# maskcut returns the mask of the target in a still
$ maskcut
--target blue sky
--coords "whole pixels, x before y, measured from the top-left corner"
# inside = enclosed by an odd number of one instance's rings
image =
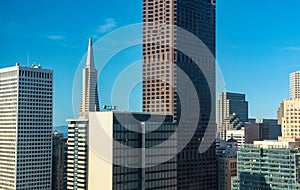
[[[125,1],[121,0],[68,1],[56,0],[45,0],[41,1],[29,0],[24,1],[16,0],[1,0],[0,5],[0,67],[12,66],[17,62],[27,66],[27,57],[29,53],[30,63],[40,63],[43,67],[53,69],[55,74],[54,108],[54,125],[66,125],[65,118],[73,118],[72,95],[73,81],[76,71],[86,52],[88,37],[92,36],[95,41],[114,30],[127,25],[142,22],[142,0]],[[278,105],[281,100],[289,97],[289,73],[300,69],[300,27],[299,23],[300,13],[300,1],[296,0],[281,1],[277,0],[219,0],[217,6],[217,60],[224,76],[227,91],[246,93],[250,106],[250,117],[258,117],[275,118]],[[141,53],[140,47],[136,46],[122,52],[110,62],[121,65],[109,66],[105,68],[108,73],[116,68],[120,68],[124,64],[140,61]],[[131,109],[139,109],[140,103],[140,84],[133,89],[131,102],[135,102]],[[102,97],[109,96],[104,89],[100,89],[101,103],[109,103]],[[100,83],[112,84],[105,81],[105,76]],[[124,40],[128,36],[124,35]]]

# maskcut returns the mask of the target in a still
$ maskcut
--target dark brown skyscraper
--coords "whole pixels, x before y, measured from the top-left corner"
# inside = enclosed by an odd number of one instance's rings
[[[191,140],[186,144],[184,149],[177,155],[177,175],[178,183],[177,188],[182,190],[201,189],[213,190],[216,189],[216,162],[214,138],[215,124],[215,61],[208,57],[215,57],[215,0],[143,0],[143,111],[147,112],[164,113],[174,113],[174,121],[180,122],[183,108],[182,103],[190,105],[192,110],[198,110],[192,106],[197,105],[196,102],[200,104],[198,125],[192,136]],[[181,99],[180,94],[184,93],[187,94],[191,93],[185,84],[179,80],[181,70],[185,73],[194,86],[198,98],[186,100]],[[209,49],[205,55],[204,49],[197,49],[197,44],[189,39],[180,29],[186,30],[202,41],[205,46]],[[199,146],[207,143],[207,148],[201,154],[199,151]],[[183,137],[191,133],[187,130],[186,134],[182,133],[178,138],[178,145]],[[189,127],[189,122],[184,122],[185,126]],[[206,136],[206,131],[210,131],[210,135]],[[192,52],[193,57],[185,52]],[[199,64],[205,65],[199,68]],[[208,122],[213,120],[213,124]]]

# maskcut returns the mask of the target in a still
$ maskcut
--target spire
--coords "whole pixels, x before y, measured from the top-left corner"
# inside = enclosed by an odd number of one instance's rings
[[[93,51],[92,42],[92,38],[89,38],[88,45],[88,49],[86,61],[86,67],[89,68],[95,68],[94,59]]]
[[[98,95],[97,84],[98,73],[95,67],[94,61],[94,57],[92,45],[92,40],[93,39],[89,38],[88,49],[86,60],[86,66],[83,70],[82,75],[82,94],[80,110],[80,115],[85,115],[85,113],[90,112],[100,111]]]
[[[92,47],[92,38],[90,36],[89,40],[89,44],[88,47]]]

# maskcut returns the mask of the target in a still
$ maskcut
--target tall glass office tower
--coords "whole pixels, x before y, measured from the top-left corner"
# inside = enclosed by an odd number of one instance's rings
[[[213,144],[203,153],[199,153],[199,147],[204,136],[206,129],[215,129],[215,125],[209,125],[210,120],[215,121],[215,61],[209,60],[209,56],[202,54],[203,50],[195,48],[197,44],[186,38],[181,29],[189,32],[202,41],[205,46],[209,49],[209,53],[213,58],[215,55],[215,0],[143,0],[143,111],[155,113],[169,113],[174,114],[174,121],[180,122],[180,118],[183,114],[181,104],[184,101],[194,109],[195,102],[199,102],[200,106],[198,125],[192,138],[182,151],[178,154],[177,161],[177,169],[178,189],[216,189],[216,166],[215,145]],[[184,83],[180,81],[178,76],[179,70],[184,72],[193,84],[197,94],[197,99],[184,100],[179,98],[179,92],[187,94],[191,93]],[[178,144],[182,143],[180,138],[190,134],[188,130],[185,134],[181,134],[178,140]],[[205,71],[199,68],[199,64],[205,64]],[[190,50],[195,57],[186,54]],[[190,128],[188,121],[183,124]],[[210,138],[214,137],[212,130]]]

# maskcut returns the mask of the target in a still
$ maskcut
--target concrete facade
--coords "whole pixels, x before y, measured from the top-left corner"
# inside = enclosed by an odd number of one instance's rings
[[[22,67],[17,64],[16,66],[7,68],[0,69],[0,146],[0,189],[45,189],[50,190],[52,181],[52,131],[53,109],[53,71],[41,68],[41,66]]]

